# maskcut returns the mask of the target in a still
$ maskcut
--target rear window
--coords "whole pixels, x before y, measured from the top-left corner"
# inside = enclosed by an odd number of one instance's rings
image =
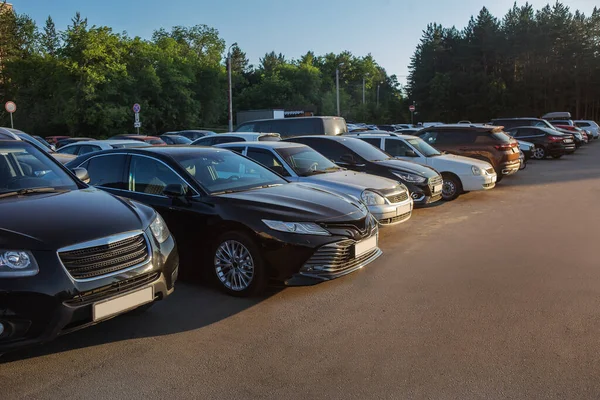
[[[263,135],[265,136],[260,136],[258,139],[258,141],[280,141],[280,136],[274,135]]]
[[[146,141],[148,142],[146,143],[155,144],[164,144],[165,142],[161,139],[150,139]]]
[[[497,140],[504,143],[510,143],[511,141],[511,137],[507,134],[505,132],[499,131],[495,131],[497,132],[491,132],[491,137],[492,137]]]
[[[348,132],[347,126],[345,120],[342,118],[323,118],[324,128],[324,133],[330,135],[340,135]]]

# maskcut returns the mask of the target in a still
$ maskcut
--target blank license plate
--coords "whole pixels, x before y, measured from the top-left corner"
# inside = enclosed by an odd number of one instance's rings
[[[434,188],[433,192],[436,193],[441,192],[442,190],[442,186],[441,184],[439,185],[434,186]]]
[[[377,246],[377,235],[376,235],[355,244],[355,258],[360,256],[376,248]]]
[[[402,215],[407,213],[411,211],[411,205],[410,203],[402,206],[398,206],[396,209],[396,216]]]
[[[115,298],[100,302],[93,305],[93,320],[96,321],[104,319],[124,312],[153,301],[154,297],[153,287],[146,287],[146,288]]]

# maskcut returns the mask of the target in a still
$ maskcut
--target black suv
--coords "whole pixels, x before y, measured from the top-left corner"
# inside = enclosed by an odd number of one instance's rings
[[[318,117],[301,117],[278,119],[269,119],[249,121],[241,124],[236,128],[235,132],[255,132],[278,133],[283,137],[289,137],[305,135],[340,135],[348,132],[345,119],[341,117],[335,117],[322,116]]]
[[[410,192],[416,206],[421,206],[438,201],[442,198],[443,179],[439,173],[432,168],[415,163],[396,159],[374,146],[359,139],[345,136],[307,136],[286,139],[286,141],[301,143],[307,145],[339,165],[348,169],[380,176],[398,181],[406,185]]]
[[[563,134],[553,129],[538,127],[524,126],[507,129],[507,133],[517,139],[526,141],[535,144],[532,157],[536,159],[543,159],[549,156],[555,158],[559,158],[566,154],[571,154],[575,151],[576,146],[571,135]]]
[[[136,308],[145,308],[170,294],[173,290],[178,271],[179,260],[174,240],[162,219],[153,209],[138,202],[118,198],[90,187],[77,178],[89,179],[86,169],[76,169],[73,174],[47,154],[0,127],[0,253],[0,354],[21,347],[50,340],[59,335],[89,326]]]

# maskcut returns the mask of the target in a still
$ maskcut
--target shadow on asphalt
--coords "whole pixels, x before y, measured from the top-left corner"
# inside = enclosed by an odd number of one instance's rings
[[[282,287],[269,287],[266,294],[260,297],[248,298],[236,298],[222,293],[217,290],[198,283],[184,283],[178,282],[174,293],[164,301],[157,302],[153,307],[143,313],[137,314],[133,313],[122,315],[94,326],[62,336],[51,342],[12,352],[0,357],[0,364],[78,349],[137,338],[151,337],[174,334],[198,329],[215,323],[250,308],[276,294],[281,291]]]

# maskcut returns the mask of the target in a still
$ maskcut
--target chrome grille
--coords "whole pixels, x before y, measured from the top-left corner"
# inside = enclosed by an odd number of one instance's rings
[[[143,263],[150,258],[148,244],[143,234],[141,233],[123,239],[98,245],[88,246],[85,243],[76,248],[70,248],[64,251],[59,251],[58,255],[65,268],[74,279],[91,279],[129,268]]]
[[[403,192],[388,196],[387,199],[391,204],[399,203],[408,199],[408,195],[407,191],[403,191]]]
[[[303,266],[302,272],[309,274],[320,275],[328,275],[332,276],[341,275],[345,272],[356,268],[364,264],[372,258],[379,255],[381,251],[378,247],[355,258],[354,255],[353,246],[356,242],[353,240],[345,240],[322,246],[313,255]]]
[[[390,218],[385,219],[378,221],[383,225],[388,225],[397,223],[408,220],[411,217],[412,211]]]

